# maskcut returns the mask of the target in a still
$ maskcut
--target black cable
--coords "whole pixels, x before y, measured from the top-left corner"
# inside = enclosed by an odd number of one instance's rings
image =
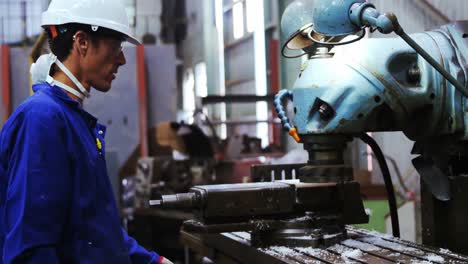
[[[402,199],[407,200],[406,196],[411,190],[406,186],[405,181],[401,172],[399,168],[395,159],[390,156],[384,154],[386,160],[389,160],[391,165],[392,165],[396,173],[396,175],[398,179],[399,184],[403,190],[404,194],[399,194],[398,190],[397,189],[397,194],[401,196]],[[372,154],[372,156],[375,160],[376,158],[375,154]],[[366,153],[362,154],[365,155],[369,155]]]
[[[400,237],[400,231],[398,217],[397,207],[395,194],[390,174],[389,169],[384,156],[380,148],[375,140],[364,132],[360,137],[361,140],[370,146],[375,155],[381,169],[384,180],[388,201],[389,206],[392,225],[392,231],[394,237]]]

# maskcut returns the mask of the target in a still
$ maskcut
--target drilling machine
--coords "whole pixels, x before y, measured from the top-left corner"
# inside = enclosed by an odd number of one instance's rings
[[[252,239],[259,237],[262,245],[285,237],[279,230],[285,230],[299,219],[305,220],[306,226],[292,228],[304,232],[316,242],[313,246],[323,246],[324,238],[340,233],[339,239],[346,239],[346,232],[339,228],[347,224],[366,222],[361,201],[345,198],[360,195],[350,169],[344,162],[343,154],[348,142],[358,137],[372,144],[366,132],[390,131],[403,131],[406,136],[415,142],[412,153],[418,156],[412,160],[421,177],[423,243],[468,254],[468,191],[468,171],[467,154],[468,125],[467,106],[468,90],[466,86],[468,51],[468,22],[461,21],[431,31],[409,36],[403,30],[394,14],[381,14],[372,4],[362,0],[315,0],[312,6],[308,0],[295,0],[284,12],[281,26],[287,40],[282,51],[284,55],[287,50],[301,50],[308,59],[292,89],[280,91],[276,97],[275,106],[284,128],[299,143],[303,144],[309,155],[308,163],[271,168],[289,173],[293,169],[302,183],[267,183],[214,186],[195,186],[190,193],[164,197],[152,203],[162,206],[179,206],[196,208],[198,221],[188,223],[186,227],[203,231],[212,230],[219,232],[253,230]],[[362,39],[368,31],[378,31],[384,34],[395,32],[400,38],[386,39]],[[294,107],[294,119],[291,123],[284,106],[290,100]],[[317,229],[330,230],[334,230],[317,236]],[[351,217],[346,208],[351,208],[357,217]],[[217,213],[214,218],[209,218],[210,209]],[[260,223],[267,223],[268,228],[259,228]],[[285,215],[295,216],[288,219]]]

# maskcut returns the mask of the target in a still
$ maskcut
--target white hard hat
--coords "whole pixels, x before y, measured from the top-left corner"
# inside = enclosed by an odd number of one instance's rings
[[[89,25],[96,31],[97,27],[101,27],[113,30],[126,36],[128,41],[133,44],[137,45],[142,44],[131,33],[128,18],[125,7],[120,0],[52,0],[47,11],[43,12],[41,26],[43,27],[47,26],[60,25],[71,23],[77,23]]]

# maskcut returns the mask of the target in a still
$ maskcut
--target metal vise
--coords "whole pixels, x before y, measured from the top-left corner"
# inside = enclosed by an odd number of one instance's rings
[[[258,246],[277,244],[315,246],[336,243],[336,239],[342,239],[346,238],[345,224],[368,223],[368,217],[364,210],[359,190],[359,184],[355,182],[339,183],[327,183],[313,184],[277,182],[197,186],[192,187],[189,193],[162,196],[161,200],[150,201],[151,205],[165,208],[194,209],[195,219],[184,222],[183,229],[187,231],[205,233],[216,233],[242,231],[252,231],[252,237]]]

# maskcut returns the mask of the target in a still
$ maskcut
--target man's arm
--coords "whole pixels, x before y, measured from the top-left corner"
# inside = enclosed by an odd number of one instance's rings
[[[61,131],[62,123],[49,112],[39,108],[37,111],[31,111],[24,113],[24,117],[19,117],[18,124],[12,126],[13,130],[12,136],[7,140],[9,156],[7,173],[9,179],[5,204],[5,227],[6,231],[3,260],[5,264],[16,263],[60,263],[57,251],[57,246],[62,239],[64,225],[67,218],[70,204],[71,186],[71,163]]]
[[[154,252],[150,252],[148,251],[144,248],[139,245],[133,238],[128,235],[126,231],[122,229],[125,242],[127,246],[129,253],[130,258],[133,264],[141,264],[145,263],[152,264],[172,264],[172,262]]]

